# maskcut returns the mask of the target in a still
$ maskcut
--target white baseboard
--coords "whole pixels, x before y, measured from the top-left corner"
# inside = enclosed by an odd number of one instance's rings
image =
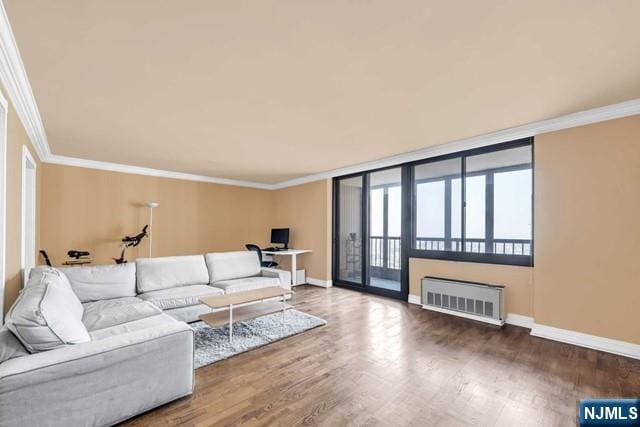
[[[419,295],[415,295],[409,294],[408,299],[408,303],[412,304],[416,304],[420,305],[421,303],[421,296]]]
[[[530,335],[534,336],[614,354],[636,359],[640,359],[640,344],[636,344],[559,328],[537,324],[532,317],[512,313],[508,313],[506,318],[505,323],[526,328],[531,329]],[[484,322],[488,321],[493,324],[501,325],[501,323],[496,321],[492,321],[482,317],[460,312],[455,312],[428,306],[423,306],[423,308],[433,311],[441,312]],[[420,304],[420,296],[410,294],[407,301],[412,304]]]
[[[531,333],[531,335],[552,340],[615,354],[636,359],[640,359],[640,345],[587,334],[533,323]]]
[[[531,317],[512,313],[508,313],[506,318],[505,323],[512,325],[526,328],[531,329],[534,323],[534,319]]]
[[[332,280],[327,280],[317,279],[309,277],[306,278],[306,283],[310,285],[319,286],[319,287],[328,288],[332,287]]]

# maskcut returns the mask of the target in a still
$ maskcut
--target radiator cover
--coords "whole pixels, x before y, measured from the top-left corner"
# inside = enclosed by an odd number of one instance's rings
[[[434,277],[423,277],[422,282],[422,300],[423,308],[468,318],[489,323],[500,326],[504,324],[504,286],[463,281]]]

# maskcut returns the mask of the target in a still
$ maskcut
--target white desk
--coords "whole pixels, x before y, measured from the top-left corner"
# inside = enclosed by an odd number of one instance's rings
[[[311,250],[295,249],[287,249],[289,250],[272,251],[268,251],[262,250],[262,254],[272,256],[291,256],[291,285],[293,286],[298,285],[296,277],[297,265],[297,255],[313,252]]]

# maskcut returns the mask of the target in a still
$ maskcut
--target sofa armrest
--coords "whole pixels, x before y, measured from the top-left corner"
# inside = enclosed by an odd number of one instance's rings
[[[261,270],[261,275],[264,277],[270,277],[279,278],[280,286],[284,288],[291,289],[291,273],[287,271],[274,268],[263,267]]]
[[[168,324],[121,334],[98,340],[63,347],[53,350],[36,353],[8,360],[0,365],[0,381],[12,376],[34,371],[51,366],[75,361],[93,356],[114,352],[122,348],[134,346],[168,335],[188,331],[193,335],[193,330],[184,322],[176,321]]]
[[[134,331],[102,339],[12,359],[0,364],[0,425],[23,425],[76,426],[111,425],[188,394],[192,393],[194,380],[193,359],[194,342],[193,331],[186,323],[175,321],[151,328]],[[34,395],[38,403],[34,405]]]

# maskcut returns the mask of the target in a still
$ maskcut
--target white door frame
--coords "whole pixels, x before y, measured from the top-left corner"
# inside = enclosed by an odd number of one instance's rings
[[[37,165],[27,146],[23,144],[22,151],[22,177],[21,210],[21,260],[22,288],[26,283],[29,272],[36,264],[36,215],[37,209],[36,205]],[[29,235],[31,242],[27,241],[28,229],[32,229]],[[29,217],[27,217],[27,208],[29,202],[30,204]],[[29,184],[33,188],[28,188]]]
[[[5,285],[6,243],[6,170],[7,138],[7,124],[8,102],[0,92],[0,325],[4,324],[4,301]]]

